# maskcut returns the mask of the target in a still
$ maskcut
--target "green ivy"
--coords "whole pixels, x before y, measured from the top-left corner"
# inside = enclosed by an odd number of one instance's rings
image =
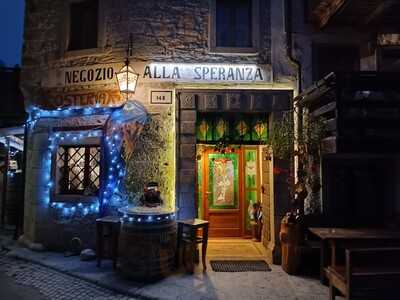
[[[326,133],[326,123],[325,119],[320,117],[316,118],[312,118],[306,113],[302,115],[303,119],[298,131],[299,132],[295,132],[295,124],[293,110],[284,114],[282,118],[273,122],[271,134],[270,144],[273,154],[277,158],[292,161],[296,155],[299,163],[297,173],[298,181],[294,187],[288,186],[290,195],[294,193],[298,196],[294,208],[299,208],[304,209],[304,202],[308,195],[310,190],[313,194],[320,190],[318,170],[317,172],[315,166],[319,164],[321,143]],[[318,204],[315,200],[313,203],[307,203],[308,211],[316,212],[320,209]],[[288,178],[288,182],[294,182],[293,178]],[[289,175],[293,177],[293,173]]]
[[[144,186],[149,182],[154,181],[158,183],[163,198],[166,204],[172,206],[174,197],[174,143],[173,116],[169,111],[155,115],[149,116],[148,122],[145,126],[142,133],[138,139],[134,152],[130,158],[126,162],[126,170],[127,174],[125,180],[126,189],[129,196],[129,201],[135,204],[143,192]]]

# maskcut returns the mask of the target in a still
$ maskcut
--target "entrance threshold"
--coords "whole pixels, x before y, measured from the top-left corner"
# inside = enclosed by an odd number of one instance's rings
[[[207,250],[207,257],[210,259],[256,259],[266,259],[267,255],[266,250],[261,242],[255,242],[250,239],[236,238],[209,238]]]

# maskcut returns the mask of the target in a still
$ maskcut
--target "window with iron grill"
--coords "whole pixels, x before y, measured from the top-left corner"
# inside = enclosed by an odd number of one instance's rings
[[[57,153],[57,172],[59,192],[61,194],[78,194],[88,196],[97,196],[100,186],[100,160],[101,152],[99,146],[75,146],[59,146]]]

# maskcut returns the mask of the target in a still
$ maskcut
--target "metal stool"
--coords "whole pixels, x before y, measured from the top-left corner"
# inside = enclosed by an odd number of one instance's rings
[[[195,271],[194,270],[195,254],[197,244],[202,244],[202,261],[203,269],[206,270],[206,254],[208,239],[208,232],[209,222],[204,220],[196,219],[190,219],[186,220],[178,221],[177,251],[176,258],[176,266],[180,265],[179,264],[179,252],[181,245],[183,250],[183,261],[187,270],[191,272]],[[190,256],[191,265],[189,269],[185,262],[185,254],[186,246],[190,247]],[[202,229],[202,236],[198,236],[198,229]]]
[[[121,223],[120,218],[115,216],[107,216],[102,218],[96,219],[96,226],[97,230],[96,239],[97,266],[97,267],[101,267],[101,261],[103,257],[104,243],[104,239],[109,239],[111,246],[111,257],[113,261],[113,268],[116,269],[117,260],[118,252],[117,254],[118,248],[118,239],[120,231],[120,227]],[[108,232],[109,233],[105,234],[105,227]]]

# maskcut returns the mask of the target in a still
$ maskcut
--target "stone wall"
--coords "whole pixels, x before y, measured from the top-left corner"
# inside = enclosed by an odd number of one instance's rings
[[[67,11],[68,0],[26,0],[26,5],[23,61],[21,79],[27,106],[38,97],[51,69],[100,64],[123,63],[129,34],[133,36],[133,54],[131,62],[217,63],[250,63],[273,66],[273,81],[259,84],[240,84],[236,83],[220,84],[203,83],[196,86],[171,82],[139,82],[134,98],[143,103],[150,114],[164,114],[172,111],[170,117],[179,121],[172,126],[171,131],[177,130],[176,143],[170,143],[167,150],[170,156],[167,173],[175,173],[177,199],[172,199],[180,209],[179,218],[193,217],[195,213],[195,187],[196,183],[195,164],[196,150],[195,146],[196,98],[184,97],[170,104],[156,105],[150,103],[150,90],[171,90],[175,98],[175,91],[193,88],[204,89],[256,89],[260,90],[275,89],[291,90],[296,88],[296,71],[286,54],[286,43],[283,13],[284,0],[260,0],[260,45],[257,53],[245,54],[234,54],[212,53],[209,49],[210,0],[149,0],[145,1],[117,0],[99,0],[100,7],[98,49],[66,51],[66,33],[68,28]],[[39,196],[44,183],[39,177],[43,158],[40,154],[45,147],[44,142],[48,137],[49,128],[32,131],[28,150],[28,174],[27,190],[25,196],[25,234],[28,240],[33,241],[57,240],[60,235],[65,234],[64,244],[73,232],[80,232],[83,227],[88,231],[93,231],[94,221],[89,216],[85,219],[62,224],[54,223],[47,203],[45,206]],[[286,103],[278,98],[260,99],[272,110],[286,108]],[[100,88],[116,88],[116,83],[111,86],[104,85]],[[89,89],[91,86],[80,86],[79,89]],[[271,216],[274,208],[271,204]]]
[[[90,212],[84,215],[79,212],[72,215],[64,215],[62,209],[51,206],[51,190],[49,186],[50,181],[54,183],[54,179],[50,179],[50,175],[54,166],[51,162],[51,156],[55,157],[56,147],[51,153],[49,138],[54,128],[65,125],[66,120],[58,119],[40,119],[42,120],[30,123],[28,138],[26,179],[25,202],[24,236],[26,243],[35,242],[43,244],[46,248],[54,250],[63,250],[67,249],[72,238],[77,237],[81,239],[84,247],[94,247],[95,243],[95,220],[98,216],[97,213]],[[86,201],[85,206],[93,205],[98,205],[98,199],[92,199],[90,203]],[[66,205],[75,205],[82,200],[77,196],[76,203],[67,203]]]
[[[32,73],[27,70],[34,66],[44,69],[48,66],[64,66],[92,64],[112,61],[121,59],[131,32],[133,39],[133,60],[149,60],[181,62],[247,62],[263,64],[270,64],[271,41],[270,37],[269,0],[261,0],[260,15],[262,16],[260,24],[261,35],[260,42],[260,50],[257,55],[229,55],[210,53],[208,32],[209,24],[210,0],[162,0],[134,1],[122,0],[110,1],[100,0],[101,13],[99,23],[99,48],[94,52],[74,51],[66,53],[64,32],[67,25],[65,4],[69,1],[59,0],[26,0],[26,8],[23,61],[25,81],[35,82],[33,77],[25,77]],[[40,78],[36,78],[36,83],[40,83]]]

